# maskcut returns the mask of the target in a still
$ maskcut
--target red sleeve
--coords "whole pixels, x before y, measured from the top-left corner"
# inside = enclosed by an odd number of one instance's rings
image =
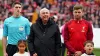
[[[77,51],[70,45],[69,40],[70,37],[69,37],[68,24],[67,22],[64,27],[64,32],[62,32],[62,34],[64,37],[64,42],[69,52],[74,53]]]
[[[87,36],[87,40],[91,40],[92,42],[93,38],[93,31],[92,27],[90,23],[88,23],[88,29]]]

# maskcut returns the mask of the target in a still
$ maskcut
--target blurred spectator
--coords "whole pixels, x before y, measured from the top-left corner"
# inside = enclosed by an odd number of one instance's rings
[[[40,7],[41,5],[44,0],[34,0]]]
[[[50,9],[50,4],[46,1],[48,0],[44,0],[41,6],[41,8],[45,8],[44,7],[48,9]]]
[[[38,12],[36,11],[37,5],[38,4],[34,3],[33,8],[32,20],[31,20],[33,24],[37,22],[36,21],[38,17]]]
[[[3,28],[3,22],[2,18],[3,18],[1,13],[0,15],[0,28]]]
[[[11,8],[13,3],[17,1],[18,3],[19,2],[21,2],[23,5],[23,12],[22,10],[23,16],[27,17],[30,21],[31,22],[35,20],[36,20],[37,16],[38,18],[39,11],[40,9],[45,7],[49,9],[51,12],[52,17],[55,13],[58,17],[60,19],[57,21],[61,22],[58,24],[62,24],[60,26],[63,24],[61,23],[63,19],[67,19],[70,20],[71,19],[73,14],[72,15],[73,7],[75,4],[80,4],[84,6],[84,15],[85,13],[84,18],[85,19],[92,22],[94,26],[94,28],[97,21],[99,23],[96,25],[100,25],[100,23],[98,21],[100,20],[95,19],[98,14],[99,19],[100,18],[100,0],[16,0],[16,1],[14,0],[0,0],[0,13],[2,14],[3,20],[11,15],[13,11],[12,12],[12,8]],[[99,27],[100,28],[99,26],[97,26],[95,27]],[[36,14],[35,16],[33,15]],[[36,19],[33,19],[34,18]]]

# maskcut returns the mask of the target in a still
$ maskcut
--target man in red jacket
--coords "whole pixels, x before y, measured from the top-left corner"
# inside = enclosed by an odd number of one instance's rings
[[[84,19],[82,17],[84,13],[83,12],[83,7],[80,5],[75,5],[73,9],[73,14],[74,18],[65,24],[64,31],[62,34],[63,34],[64,38],[64,42],[66,46],[66,47],[68,50],[68,52],[67,52],[69,56],[74,56],[72,55],[79,56],[84,52],[84,42],[88,40],[91,40],[92,42],[93,36],[92,28],[91,24]]]

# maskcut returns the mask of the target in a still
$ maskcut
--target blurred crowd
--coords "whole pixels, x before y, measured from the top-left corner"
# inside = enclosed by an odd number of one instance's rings
[[[72,15],[73,15],[72,11],[74,10],[72,9],[75,4],[81,4],[84,8],[84,14],[83,18],[87,20],[93,24],[93,27],[98,28],[100,28],[100,0],[0,0],[0,27],[4,26],[3,25],[4,20],[8,17],[12,15],[13,11],[12,4],[15,2],[21,2],[23,5],[23,9],[21,13],[22,13],[22,15],[29,19],[30,22],[35,23],[38,17],[39,11],[40,9],[45,7],[49,9],[51,14],[51,18],[53,15],[55,19],[56,18],[58,22],[57,22],[59,26],[62,26],[64,21],[70,21],[68,20],[73,19]]]

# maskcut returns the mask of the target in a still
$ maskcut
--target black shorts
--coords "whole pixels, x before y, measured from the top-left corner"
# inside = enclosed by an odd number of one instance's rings
[[[18,50],[17,46],[15,45],[8,44],[6,50],[6,51],[8,55],[9,56],[13,56]]]
[[[18,53],[18,49],[17,45],[14,45],[8,44],[6,50],[6,51],[8,55],[9,56],[13,56],[17,51]],[[27,53],[27,48],[25,50]]]

